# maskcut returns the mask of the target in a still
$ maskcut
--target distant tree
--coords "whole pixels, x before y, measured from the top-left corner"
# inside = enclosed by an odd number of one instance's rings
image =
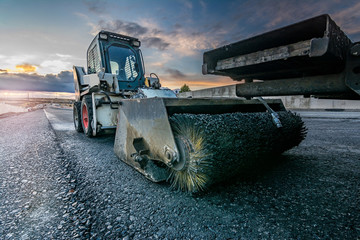
[[[184,84],[180,89],[180,93],[185,92],[187,92],[191,91],[188,85]]]

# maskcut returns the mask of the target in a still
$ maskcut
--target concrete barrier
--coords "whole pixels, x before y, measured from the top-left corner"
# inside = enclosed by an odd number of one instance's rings
[[[306,110],[311,109],[325,109],[334,110],[338,109],[351,110],[360,110],[360,100],[340,100],[309,98],[305,98],[301,96],[283,96],[281,97],[268,97],[271,98],[281,98],[286,108],[291,109],[302,109]],[[195,98],[210,97],[236,97],[236,85],[225,86],[205,89],[188,92],[178,94],[178,97],[184,98],[191,97]]]

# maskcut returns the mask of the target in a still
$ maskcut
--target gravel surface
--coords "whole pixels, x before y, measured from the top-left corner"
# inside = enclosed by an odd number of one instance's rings
[[[73,239],[83,232],[83,225],[79,222],[85,214],[85,208],[80,206],[77,201],[76,182],[70,163],[60,147],[55,134],[42,110],[31,113],[0,119],[0,217],[0,239]]]
[[[16,239],[73,238],[77,236],[84,239],[288,239],[358,239],[360,235],[360,184],[359,180],[360,166],[360,119],[304,119],[308,129],[308,136],[299,146],[287,152],[277,159],[276,164],[259,166],[248,173],[230,181],[213,186],[208,192],[192,195],[170,189],[168,183],[156,184],[149,181],[135,170],[118,159],[113,152],[114,135],[107,135],[90,139],[72,129],[72,110],[47,108],[46,112],[51,124],[51,128],[42,110],[0,120],[1,163],[0,168],[0,238]]]

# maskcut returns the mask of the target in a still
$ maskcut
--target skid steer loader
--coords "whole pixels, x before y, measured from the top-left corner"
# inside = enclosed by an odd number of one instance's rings
[[[263,100],[260,96],[299,95],[316,95],[320,97],[332,97],[354,99],[359,99],[360,89],[360,49],[359,44],[351,42],[328,15],[323,15],[296,24],[216,49],[204,53],[203,73],[228,76],[236,80],[246,80],[237,86],[237,98],[193,98],[178,98],[170,89],[161,87],[160,81],[157,75],[153,73],[146,77],[140,46],[140,41],[136,38],[105,31],[99,32],[89,46],[87,53],[87,74],[83,67],[73,66],[76,98],[73,111],[75,129],[91,137],[110,130],[116,130],[114,149],[116,155],[152,181],[157,182],[169,180],[174,188],[190,192],[197,192],[205,189],[212,184],[237,175],[250,164],[270,156],[275,156],[298,145],[305,138],[306,129],[300,117],[286,110],[280,100],[274,99]]]

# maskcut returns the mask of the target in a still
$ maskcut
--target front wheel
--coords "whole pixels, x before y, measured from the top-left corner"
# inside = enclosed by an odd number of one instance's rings
[[[82,127],[86,136],[89,137],[93,137],[93,132],[92,128],[93,120],[92,98],[91,95],[88,95],[83,97],[81,105],[81,117]]]
[[[74,102],[73,107],[73,119],[75,130],[78,132],[83,132],[81,117],[81,103],[79,100],[78,102]]]

